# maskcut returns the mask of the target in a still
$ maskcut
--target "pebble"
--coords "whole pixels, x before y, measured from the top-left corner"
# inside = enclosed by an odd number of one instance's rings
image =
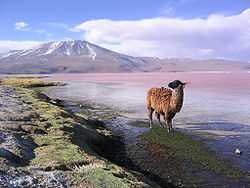
[[[236,156],[237,155],[241,155],[242,153],[239,148],[236,148],[235,151]]]

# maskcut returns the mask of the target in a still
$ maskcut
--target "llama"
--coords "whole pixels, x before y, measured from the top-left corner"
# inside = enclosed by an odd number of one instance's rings
[[[150,125],[150,129],[152,126],[152,117],[154,110],[155,112],[158,120],[161,126],[160,117],[162,115],[163,115],[165,122],[166,126],[168,126],[168,132],[169,132],[173,129],[172,126],[172,120],[176,114],[176,113],[180,112],[181,108],[182,108],[183,104],[184,91],[183,90],[186,84],[178,80],[174,80],[176,81],[171,82],[168,84],[169,88],[163,88],[165,87],[157,88],[152,88],[148,91],[147,96],[147,106]]]

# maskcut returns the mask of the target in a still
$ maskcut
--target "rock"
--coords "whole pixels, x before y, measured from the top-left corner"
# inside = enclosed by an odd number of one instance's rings
[[[33,149],[37,146],[36,145],[30,137],[26,136],[21,136],[21,134],[15,134],[0,132],[0,157],[4,158],[13,163],[23,164],[34,157]]]
[[[21,125],[22,130],[26,132],[26,133],[37,134],[45,134],[47,133],[43,130],[34,125]]]
[[[241,155],[242,153],[239,148],[236,148],[235,151],[236,156],[237,155]]]
[[[20,123],[19,125],[16,121],[15,123],[9,122],[0,121],[0,129],[4,130],[15,131],[21,131],[21,130]]]

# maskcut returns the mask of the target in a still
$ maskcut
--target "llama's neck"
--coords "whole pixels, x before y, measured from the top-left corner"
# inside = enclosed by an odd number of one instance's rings
[[[183,105],[183,100],[184,94],[183,87],[179,87],[181,88],[177,88],[173,90],[171,99],[170,104],[171,111],[177,113],[178,111],[179,113]]]

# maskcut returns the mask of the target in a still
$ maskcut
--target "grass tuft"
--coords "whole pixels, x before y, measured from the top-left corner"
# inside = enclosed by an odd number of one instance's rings
[[[9,77],[1,80],[0,83],[3,85],[9,85],[17,87],[29,88],[40,87],[56,86],[60,86],[65,85],[61,82],[56,82],[43,80],[30,78],[31,77]]]

